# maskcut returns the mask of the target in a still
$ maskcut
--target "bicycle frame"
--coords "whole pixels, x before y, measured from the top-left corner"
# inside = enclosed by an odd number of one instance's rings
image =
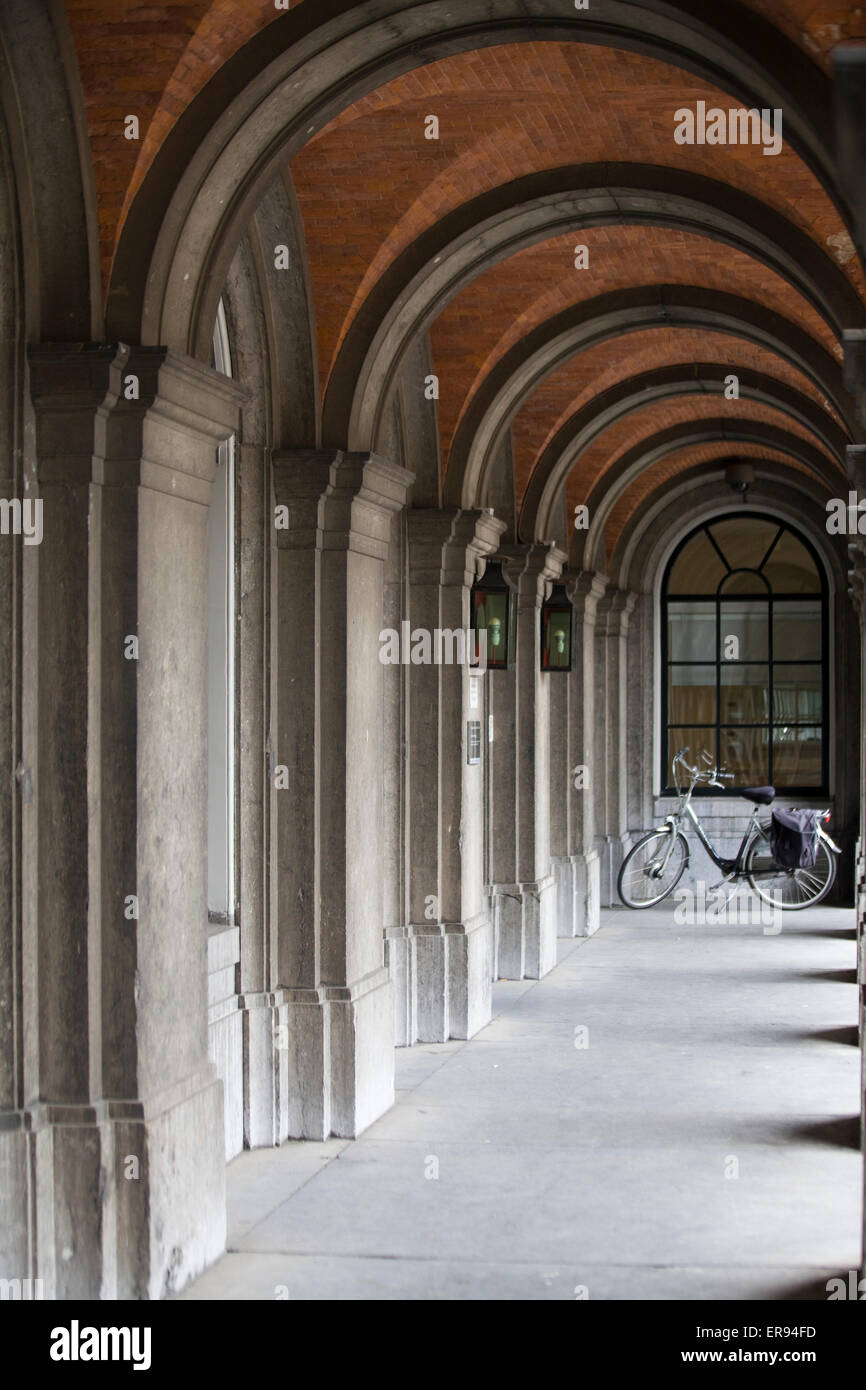
[[[667,866],[678,834],[682,829],[683,822],[687,817],[693,826],[702,845],[713,862],[727,878],[738,878],[744,876],[746,856],[755,835],[765,835],[759,821],[759,806],[754,806],[736,856],[732,859],[721,855],[715,850],[701,824],[699,817],[692,804],[693,791],[702,774],[697,769],[689,769],[691,779],[687,789],[678,786],[678,805],[676,810],[665,817],[665,824],[671,828],[670,842],[654,876],[660,878]],[[841,850],[818,824],[818,836],[837,855]],[[778,875],[778,868],[774,865],[756,872],[768,877]]]
[[[691,787],[684,805],[679,806],[678,810],[665,818],[665,823],[672,826],[671,846],[666,855],[665,864],[672,849],[676,833],[681,827],[685,816],[690,820],[701,843],[711,859],[725,876],[741,875],[744,871],[745,856],[755,834],[762,834],[758,819],[758,808],[754,807],[736,855],[733,859],[721,856],[712,845],[691,802]]]
[[[676,811],[665,817],[665,824],[671,827],[670,842],[659,868],[659,876],[664,872],[676,841],[677,832],[681,830],[684,819],[688,818],[693,826],[701,843],[711,859],[726,877],[743,874],[746,852],[755,834],[761,833],[758,818],[758,807],[754,808],[736,856],[732,859],[720,855],[711,844],[692,804],[692,795],[699,775],[693,772],[688,789],[678,789],[679,803]]]

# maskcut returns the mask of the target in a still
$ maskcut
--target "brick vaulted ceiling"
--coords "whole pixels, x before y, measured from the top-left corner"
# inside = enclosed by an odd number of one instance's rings
[[[756,146],[677,145],[673,140],[674,110],[701,102],[726,108],[742,103],[685,70],[635,52],[576,42],[512,42],[439,58],[378,86],[337,115],[294,156],[290,167],[306,234],[322,394],[353,322],[397,258],[447,215],[512,180],[565,166],[648,165],[661,182],[669,171],[697,176],[759,201],[823,255],[851,294],[866,302],[866,278],[835,203],[805,162],[787,143],[779,155],[768,157]],[[439,421],[443,471],[459,424],[509,350],[563,310],[620,289],[674,285],[738,296],[794,325],[838,365],[842,355],[837,326],[786,275],[713,233],[712,219],[703,230],[640,223],[623,219],[546,235],[500,256],[452,293],[429,326],[434,368],[440,380]],[[177,0],[159,5],[100,0],[65,0],[81,76],[93,158],[103,272],[106,285],[120,233],[159,148],[195,97],[240,49],[282,14],[270,0]],[[826,414],[838,436],[841,420],[819,385],[780,354],[731,332],[663,324],[589,347],[535,382],[512,416],[517,498],[522,497],[540,457],[563,423],[602,392],[641,373],[700,362],[762,374]],[[826,447],[805,424],[762,400],[727,401],[719,394],[681,394],[654,401],[602,431],[575,461],[566,496],[578,500],[639,440],[675,424],[725,414],[773,425],[825,452]],[[866,37],[866,7],[799,0],[750,0],[746,8],[763,16],[815,63],[816,76],[831,71],[830,50],[842,39]],[[685,449],[647,470],[660,484],[674,466],[693,467],[700,451]],[[640,485],[630,483],[608,524],[608,542],[614,543]],[[136,143],[118,138],[118,126],[129,111],[139,115],[142,139]],[[574,268],[575,245],[589,246],[589,269]],[[425,117],[439,118],[439,139],[424,139]],[[347,8],[340,0],[329,0],[328,12]],[[304,10],[320,0],[303,0],[290,8]]]

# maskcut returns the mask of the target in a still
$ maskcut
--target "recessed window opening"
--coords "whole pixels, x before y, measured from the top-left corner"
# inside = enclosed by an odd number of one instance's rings
[[[235,915],[234,814],[234,696],[235,674],[234,630],[235,614],[234,559],[235,516],[234,511],[234,437],[219,446],[209,516],[208,601],[208,855],[207,898],[209,921],[216,923],[232,923]],[[225,311],[221,300],[214,333],[213,366],[225,375],[232,376]]]
[[[811,545],[788,524],[753,512],[733,514],[701,525],[681,542],[667,566],[662,587],[662,780],[664,792],[674,791],[671,759],[681,747],[704,750],[734,774],[731,794],[745,786],[771,784],[783,793],[821,793],[827,790],[828,707],[827,670],[827,596],[824,572]]]

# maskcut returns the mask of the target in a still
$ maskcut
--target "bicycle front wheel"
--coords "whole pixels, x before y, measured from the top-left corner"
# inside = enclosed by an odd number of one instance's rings
[[[819,840],[815,865],[810,868],[786,869],[777,863],[772,855],[768,837],[762,833],[755,837],[747,853],[745,867],[749,884],[758,896],[772,906],[784,910],[799,910],[816,905],[827,896],[837,875],[835,857],[823,841]]]
[[[671,845],[672,831],[667,829],[647,832],[631,849],[622,864],[618,879],[618,893],[623,904],[630,909],[642,909],[654,906],[667,897],[679,881],[689,861],[688,843],[682,833],[677,833]]]

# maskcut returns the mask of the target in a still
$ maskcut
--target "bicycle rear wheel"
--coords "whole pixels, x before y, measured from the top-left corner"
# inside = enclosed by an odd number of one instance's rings
[[[672,892],[682,875],[689,861],[688,841],[678,832],[671,848],[672,830],[666,829],[647,832],[632,848],[624,860],[618,876],[618,893],[623,904],[630,909],[644,909],[658,904]],[[665,864],[663,862],[670,847],[670,853]]]
[[[815,905],[824,899],[833,885],[836,874],[835,857],[823,841],[819,840],[816,862],[812,868],[787,869],[777,864],[772,854],[768,837],[761,832],[754,839],[747,853],[745,868],[749,884],[756,894],[769,904],[782,910],[801,910]]]

